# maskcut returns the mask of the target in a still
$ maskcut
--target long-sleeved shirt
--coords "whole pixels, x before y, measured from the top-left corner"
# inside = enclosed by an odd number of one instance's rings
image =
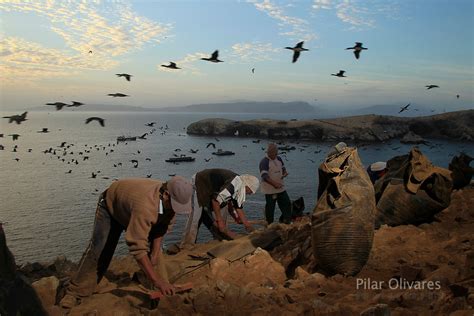
[[[129,248],[130,253],[137,259],[139,259],[146,255],[148,251],[148,237],[153,228],[158,221],[160,202],[160,189],[164,183],[158,180],[137,178],[127,178],[115,182],[106,190],[106,203],[108,210],[112,217],[120,223],[126,230],[125,240]]]

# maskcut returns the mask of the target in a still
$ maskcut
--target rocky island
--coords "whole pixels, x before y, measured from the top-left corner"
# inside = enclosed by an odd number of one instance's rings
[[[439,138],[472,141],[474,137],[474,128],[472,124],[474,120],[474,110],[466,110],[421,117],[402,117],[375,115],[367,115],[325,119],[299,120],[294,119],[288,120],[282,120],[260,119],[244,121],[237,121],[219,118],[204,119],[189,125],[186,132],[191,135],[245,137],[280,139],[303,139],[317,141],[328,141],[345,140],[371,142],[380,142],[395,138],[402,138],[407,135],[405,141],[409,142],[413,138],[413,144],[424,140],[421,138]]]

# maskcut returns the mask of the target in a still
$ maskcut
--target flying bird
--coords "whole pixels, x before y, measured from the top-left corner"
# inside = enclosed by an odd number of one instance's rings
[[[163,67],[171,69],[182,69],[179,67],[177,67],[176,63],[170,61],[169,64],[170,65],[160,65]]]
[[[92,54],[93,53],[92,50],[89,50],[89,54]]]
[[[49,133],[49,132],[48,128],[42,128],[42,130],[41,131],[37,131],[37,133]]]
[[[130,81],[130,80],[132,76],[132,75],[124,73],[120,73],[122,74],[116,74],[116,76],[121,77],[126,77],[124,78],[128,81]]]
[[[69,106],[65,103],[61,102],[56,102],[54,103],[46,103],[46,105],[50,105],[55,106],[57,111],[61,110],[64,106]]]
[[[72,104],[66,106],[69,107],[77,107],[85,104],[83,104],[83,103],[75,101],[72,101]]]
[[[399,113],[403,113],[401,112],[408,110],[408,108],[410,105],[410,103],[405,106],[400,108],[400,109]]]
[[[363,47],[363,43],[359,42],[355,42],[355,45],[353,47],[349,47],[345,49],[347,50],[352,49],[354,50],[354,54],[357,60],[360,56],[360,52],[363,50],[367,50],[368,49]]]
[[[330,74],[333,76],[342,77],[346,77],[348,76],[344,76],[345,71],[344,70],[340,70],[337,74]]]
[[[439,86],[437,85],[426,85],[425,88],[426,86],[427,90],[429,90],[433,88],[439,88]]]
[[[16,122],[17,124],[21,124],[21,122],[27,121],[26,116],[28,112],[27,111],[19,115],[8,116],[4,116],[3,118],[7,118],[9,119],[9,123]]]
[[[152,127],[157,123],[155,122],[149,122],[151,123],[147,123],[144,125],[151,127]]]
[[[98,117],[90,117],[86,119],[85,123],[87,124],[91,122],[92,121],[98,121],[101,126],[103,127],[105,126],[104,122],[106,121],[102,118]]]
[[[207,148],[209,148],[211,146],[215,149],[216,148],[215,144],[211,142],[212,143],[208,143],[206,147]]]
[[[216,63],[223,62],[223,61],[218,59],[218,50],[217,50],[215,51],[214,51],[210,58],[201,58],[201,60],[204,60]]]
[[[284,47],[287,49],[293,50],[293,57],[292,62],[295,63],[298,59],[302,51],[308,51],[308,49],[304,48],[303,47],[304,41],[302,41],[295,45],[295,47]]]
[[[18,138],[22,135],[16,134],[11,134],[7,136],[12,136],[12,140],[14,141],[19,139]]]
[[[255,72],[255,68],[251,68],[253,69],[251,70],[253,74]]]
[[[125,94],[119,93],[114,93],[112,94],[108,94],[108,96],[117,97],[125,97],[130,96]]]
[[[456,98],[459,99],[460,95],[458,94],[457,93]]]

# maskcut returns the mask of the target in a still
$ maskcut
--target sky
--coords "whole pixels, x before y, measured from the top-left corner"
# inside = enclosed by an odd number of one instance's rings
[[[338,0],[289,1],[264,0],[218,1],[88,1],[70,0],[24,1],[0,0],[0,109],[22,110],[54,102],[69,103],[73,100],[89,104],[115,104],[148,107],[184,106],[192,104],[242,101],[304,101],[317,106],[339,109],[391,104],[400,105],[410,104],[446,110],[473,108],[474,91],[474,0],[409,0],[364,1]],[[293,52],[286,49],[301,41],[309,51],[302,52],[296,64],[291,62]],[[356,42],[362,42],[366,49],[357,61],[351,50],[345,50]],[[199,59],[210,56],[216,48],[223,63],[211,63]],[[160,66],[171,61],[176,62],[180,70],[171,70]],[[116,76],[117,72],[133,74],[130,82]],[[130,95],[126,98],[112,98],[106,94],[118,92]],[[344,69],[346,78],[330,76]],[[436,84],[439,88],[427,90],[425,85]]]

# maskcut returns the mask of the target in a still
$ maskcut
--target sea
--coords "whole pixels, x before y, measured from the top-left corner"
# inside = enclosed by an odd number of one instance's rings
[[[269,140],[239,137],[212,137],[187,135],[186,129],[189,124],[205,118],[226,118],[240,121],[259,118],[280,119],[317,119],[317,114],[311,116],[300,114],[194,113],[144,112],[90,112],[66,111],[44,112],[28,112],[27,120],[19,125],[2,118],[0,122],[0,144],[4,147],[0,152],[0,197],[0,220],[3,224],[8,246],[15,256],[17,264],[25,264],[29,262],[50,262],[60,255],[77,262],[86,248],[91,237],[98,197],[115,179],[150,176],[155,179],[166,180],[175,174],[190,178],[195,173],[208,168],[226,168],[240,174],[247,173],[259,176],[259,162],[265,155],[265,149]],[[306,206],[305,212],[311,212],[316,204],[318,181],[318,168],[335,142],[315,142],[300,140],[274,140],[297,148],[282,155],[289,174],[285,181],[288,194],[292,200],[303,196]],[[447,168],[453,156],[462,151],[473,156],[474,144],[460,141],[429,140],[429,145],[420,145],[420,149],[436,165]],[[361,160],[367,166],[376,161],[385,161],[395,156],[408,153],[412,145],[401,144],[398,139],[381,144],[368,144],[358,149]],[[264,195],[259,192],[248,197],[243,209],[251,220],[264,219]],[[187,216],[178,216],[175,225],[164,241],[164,247],[180,242]],[[169,158],[182,154],[194,157],[195,161],[175,164],[164,161]],[[146,139],[116,143],[117,136],[138,136],[148,132]],[[128,251],[123,236],[116,250],[116,255],[127,255]],[[211,236],[203,225],[199,233],[198,242],[210,240]],[[216,156],[211,154],[218,149],[234,151],[234,156]],[[101,127],[96,120],[85,125],[87,117],[100,117],[105,119],[105,126]],[[230,224],[232,230],[243,233],[242,227],[236,224]],[[21,112],[1,112],[1,117]],[[20,134],[18,140],[13,141],[11,134]],[[277,220],[280,214],[278,206],[274,215]],[[205,146],[211,142],[216,145],[216,149]],[[154,127],[145,126],[151,122],[157,122]],[[39,133],[44,128],[48,128],[49,133]],[[190,153],[190,149],[198,150],[196,154]],[[137,164],[130,161],[137,160]]]

